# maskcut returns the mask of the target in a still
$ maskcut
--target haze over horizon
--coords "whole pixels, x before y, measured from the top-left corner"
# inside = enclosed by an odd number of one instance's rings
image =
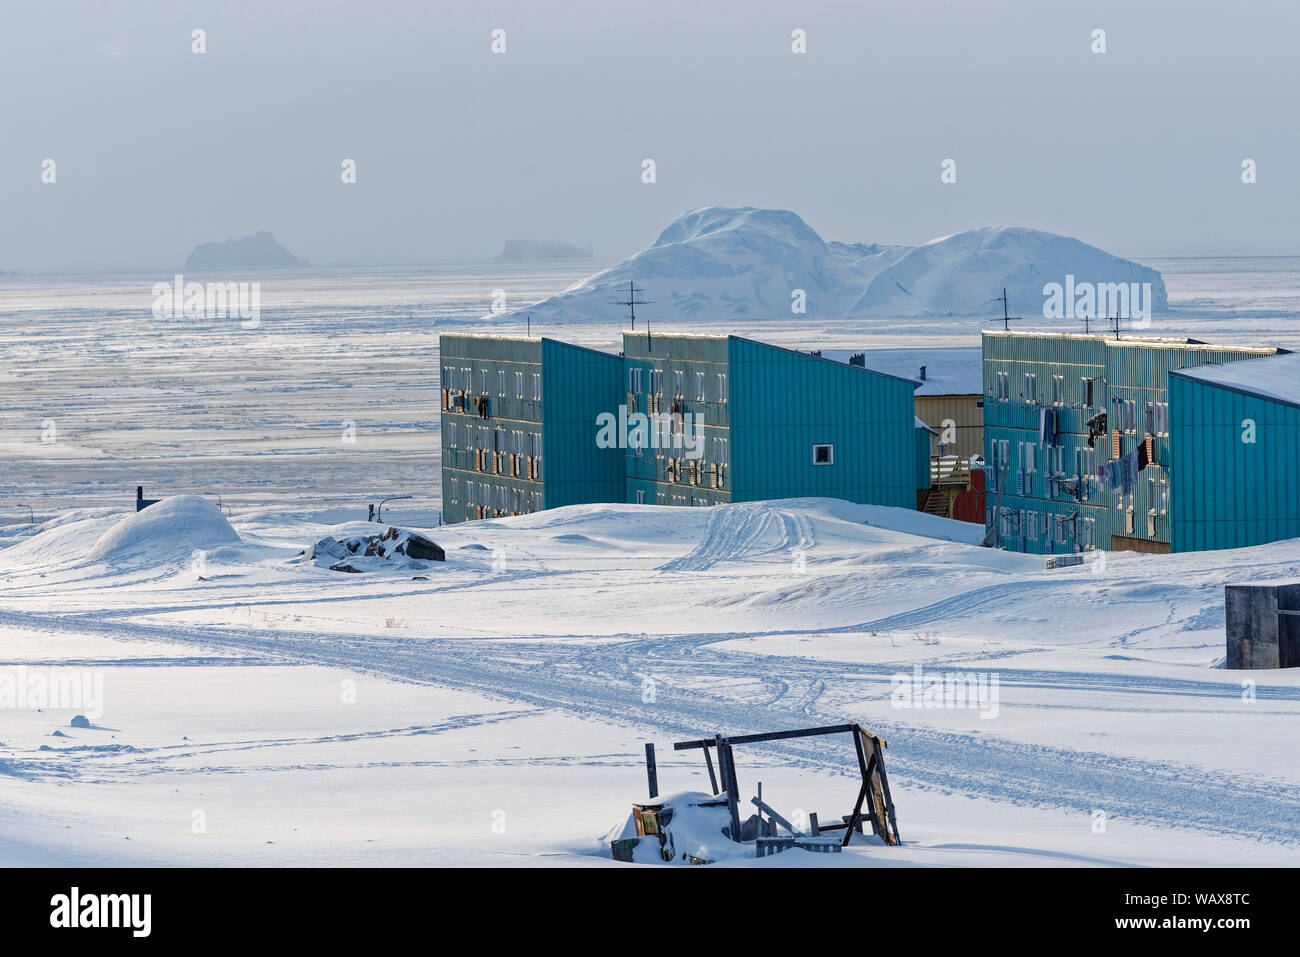
[[[827,240],[914,244],[982,225],[1023,225],[1071,236],[1124,257],[1300,254],[1294,228],[1300,134],[1291,122],[1300,71],[1290,47],[1300,25],[1297,5],[1257,0],[1226,9],[1203,0],[1131,6],[1107,0],[1076,10],[1019,0],[951,6],[932,0],[873,7],[760,0],[697,5],[671,0],[649,5],[497,3],[489,10],[464,2],[431,7],[407,0],[366,8],[338,1],[283,0],[272,7],[114,0],[6,9],[0,51],[4,135],[0,142],[0,269],[32,272],[177,268],[196,244],[269,230],[288,250],[317,264],[405,264],[490,259],[508,239],[530,238],[593,246],[598,260],[615,261],[646,247],[686,209],[716,204],[793,210]],[[940,163],[957,162],[957,183],[940,183]],[[807,33],[807,53],[791,53],[791,30]],[[357,183],[340,182],[343,160],[357,161]],[[1258,182],[1242,184],[1241,162],[1258,163]],[[1106,30],[1107,53],[1091,53],[1093,30]],[[206,30],[206,53],[190,51],[195,28]],[[56,183],[41,182],[44,160],[57,162]],[[645,158],[656,161],[656,183],[641,182]],[[495,29],[506,31],[506,53],[490,51]]]

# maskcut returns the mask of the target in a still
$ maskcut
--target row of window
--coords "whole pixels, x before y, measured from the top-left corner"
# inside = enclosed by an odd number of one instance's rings
[[[531,491],[483,482],[477,482],[450,477],[447,482],[448,502],[473,507],[489,508],[504,512],[523,514],[541,510],[543,500],[541,491]]]
[[[480,368],[476,383],[472,367],[445,366],[442,370],[443,389],[488,395],[493,391],[491,387],[495,383],[497,397],[510,397],[540,401],[542,397],[542,377],[540,373],[527,373],[516,371],[508,375],[507,370],[497,369],[494,377],[488,368]],[[506,391],[509,384],[511,391]]]
[[[447,424],[448,447],[489,452],[506,452],[540,458],[542,454],[542,437],[540,433],[486,426],[477,426],[467,423],[459,424],[453,421]]]
[[[1166,437],[1169,433],[1169,403],[1146,400],[1143,410],[1143,432]],[[1079,377],[1078,405],[1084,408],[1105,408],[1107,404],[1107,382],[1101,378]],[[1138,432],[1137,401],[1114,398],[1109,403],[1113,420],[1109,425],[1132,435]],[[1062,375],[1051,375],[1047,403],[1057,408],[1071,404],[1066,393],[1066,377]],[[1029,404],[1042,404],[1038,390],[1036,373],[1024,373],[1019,398]],[[999,401],[1010,401],[1010,373],[998,371],[995,375],[995,398]]]
[[[998,516],[998,532],[1002,542],[1013,542],[1019,539],[1027,543],[1045,542],[1054,545],[1065,545],[1073,541],[1081,551],[1096,548],[1095,518],[1072,515],[1061,515],[1029,509],[1003,509]]]
[[[659,369],[644,369],[640,367],[628,368],[628,392],[638,395],[646,391],[643,386],[648,378],[648,393],[652,395],[663,394],[663,371]],[[673,370],[673,396],[678,399],[687,399],[687,373],[683,370]],[[706,393],[707,375],[703,372],[694,372],[693,377],[693,396],[696,401],[705,401],[709,398]],[[718,372],[715,376],[715,384],[713,400],[724,403],[728,401],[728,391],[727,374]]]
[[[998,483],[1006,474],[1009,483],[1014,481],[1016,494],[1033,496],[1034,476],[1038,471],[1038,444],[1033,440],[1019,442],[1014,472],[1010,460],[1010,439],[997,439],[991,441],[992,471],[990,478],[990,492],[996,492]],[[1087,500],[1096,486],[1097,455],[1094,447],[1080,446],[1074,449],[1072,480],[1080,482],[1080,498]],[[1148,501],[1156,514],[1167,515],[1169,499],[1169,475],[1162,469],[1150,468],[1145,478],[1148,486]],[[1044,448],[1044,473],[1054,479],[1071,477],[1065,468],[1064,447],[1057,445]],[[1128,495],[1117,494],[1116,506],[1120,508],[1133,508],[1133,495],[1131,491]]]
[[[1112,430],[1119,430],[1127,434],[1134,435],[1140,433],[1161,436],[1169,436],[1169,406],[1167,402],[1145,401],[1142,412],[1141,427],[1139,431],[1138,408],[1136,400],[1114,398],[1111,403],[1111,414],[1113,421],[1107,423]]]
[[[1018,398],[1025,403],[1038,405],[1047,404],[1057,407],[1071,404],[1066,391],[1066,378],[1063,374],[1049,376],[1049,392],[1045,404],[1039,392],[1036,373],[1024,373]],[[1078,405],[1084,408],[1103,407],[1105,403],[1106,381],[1099,377],[1079,377]],[[1006,372],[996,372],[994,384],[994,398],[999,401],[1010,401],[1011,374]]]

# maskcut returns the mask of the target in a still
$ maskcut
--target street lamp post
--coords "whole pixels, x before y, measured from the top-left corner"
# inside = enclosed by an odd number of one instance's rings
[[[397,496],[392,496],[382,499],[379,504],[376,517],[376,521],[382,522],[382,510],[385,503],[389,501],[400,500],[408,500],[414,497],[411,495],[401,495]]]

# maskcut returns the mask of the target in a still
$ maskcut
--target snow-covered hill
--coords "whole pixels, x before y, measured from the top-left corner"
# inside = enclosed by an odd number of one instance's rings
[[[687,212],[666,228],[651,247],[525,310],[543,321],[576,321],[619,318],[626,310],[609,300],[625,298],[631,281],[654,303],[639,310],[652,321],[706,318],[850,317],[969,316],[1001,314],[1000,296],[1005,287],[1012,310],[1028,316],[1042,315],[1046,283],[1080,283],[1151,283],[1152,310],[1159,312],[1168,308],[1164,284],[1158,271],[1120,258],[1072,238],[1023,227],[987,227],[965,231],[917,246],[827,242],[792,211],[751,208],[708,207]],[[796,290],[801,290],[805,313],[795,311]]]
[[[1041,558],[978,547],[979,528],[910,511],[807,498],[700,508],[592,504],[426,530],[448,557],[418,572],[394,565],[346,575],[300,560],[299,550],[326,535],[346,538],[380,526],[257,509],[226,519],[202,499],[174,497],[142,511],[69,516],[0,554],[0,685],[25,696],[0,712],[0,865],[615,864],[601,838],[645,794],[644,743],[657,742],[663,794],[710,788],[699,753],[673,752],[671,742],[713,734],[860,721],[888,741],[888,768],[903,847],[862,842],[837,855],[780,854],[770,866],[1137,864],[1272,866],[1295,863],[1300,845],[1300,769],[1292,757],[1300,678],[1295,669],[1253,672],[1248,696],[1239,673],[1222,669],[1224,583],[1300,577],[1300,540],[1234,551],[1163,555],[1113,553],[1104,562],[1049,571]],[[854,801],[851,749],[797,739],[746,752],[742,788],[786,812],[845,813]],[[898,699],[900,684],[979,678],[998,683],[989,707],[915,707]],[[86,688],[81,702],[27,698],[26,688]],[[768,866],[737,846],[727,863]],[[201,835],[189,826],[200,809],[207,823]]]

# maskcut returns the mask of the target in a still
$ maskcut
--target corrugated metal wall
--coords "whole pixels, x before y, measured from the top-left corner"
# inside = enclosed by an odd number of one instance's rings
[[[926,396],[916,395],[915,400],[916,415],[940,434],[934,438],[936,443],[943,437],[945,420],[953,421],[955,428],[955,442],[946,447],[945,454],[967,457],[984,454],[982,396]]]
[[[1300,536],[1300,498],[1295,494],[1296,478],[1300,471],[1300,408],[1198,380],[1172,375],[1169,379],[1174,498],[1173,551],[1186,551],[1243,547]],[[1253,443],[1249,441],[1248,420],[1254,424]]]
[[[918,447],[911,381],[733,336],[728,344],[732,386],[730,417],[733,497],[736,501],[805,496],[839,497],[854,502],[915,508]],[[814,444],[833,444],[833,465],[814,465]]]
[[[600,448],[597,443],[599,415],[606,413],[617,416],[622,397],[622,358],[551,339],[542,339],[543,394],[543,458],[544,508],[596,502],[620,502],[624,500],[624,450],[618,447]]]

